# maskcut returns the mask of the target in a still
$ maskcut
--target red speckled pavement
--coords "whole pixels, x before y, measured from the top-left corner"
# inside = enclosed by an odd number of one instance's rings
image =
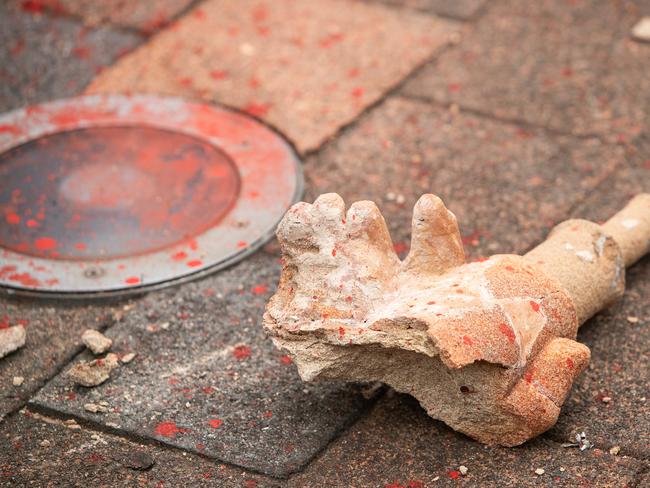
[[[340,193],[347,202],[371,198],[382,208],[399,254],[408,252],[411,207],[424,191],[439,194],[460,220],[466,253],[473,259],[500,252],[524,252],[539,242],[556,222],[574,216],[604,221],[636,193],[650,190],[650,90],[647,74],[650,45],[630,38],[631,27],[650,10],[643,0],[540,1],[528,4],[511,0],[167,0],[163,1],[9,0],[0,6],[0,110],[5,111],[48,100],[82,94],[142,92],[176,96],[243,110],[284,135],[302,158],[307,201],[328,190]],[[646,257],[629,270],[626,297],[581,328],[578,338],[593,351],[590,366],[577,380],[555,428],[518,448],[487,448],[429,418],[414,400],[376,385],[303,384],[290,358],[274,348],[261,329],[261,313],[276,286],[280,268],[277,244],[273,241],[232,267],[179,286],[121,299],[77,300],[0,297],[0,329],[16,325],[27,329],[26,346],[0,360],[0,486],[152,486],[417,488],[443,486],[511,487],[534,486],[599,487],[641,487],[650,485],[650,258]],[[75,387],[65,373],[74,364],[93,357],[80,340],[87,328],[103,331],[120,357],[136,356],[96,388]],[[14,214],[0,210],[0,226],[22,225]],[[592,446],[583,450],[573,444],[583,431]]]

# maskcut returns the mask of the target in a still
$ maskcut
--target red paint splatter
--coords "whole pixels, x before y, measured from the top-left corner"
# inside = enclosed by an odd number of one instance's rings
[[[339,335],[339,338],[343,338],[344,337],[346,332],[344,328],[343,327],[339,327],[338,331]]]
[[[193,12],[193,16],[198,19],[201,20],[205,19],[206,17],[206,13],[203,9],[199,8]]]
[[[13,135],[20,135],[22,131],[18,128],[12,125],[8,125],[4,124],[6,125],[0,125],[0,133],[9,133]]]
[[[131,285],[140,283],[140,278],[136,277],[130,277],[126,279],[125,278],[125,283]]]
[[[570,369],[574,369],[574,363],[572,359],[571,358],[567,358],[566,361],[567,367]]]
[[[35,239],[34,246],[38,249],[42,251],[55,249],[58,244],[55,238],[49,237],[43,237]]]
[[[14,225],[19,224],[21,220],[20,216],[12,212],[6,214],[5,218],[8,224],[12,224]]]
[[[202,443],[198,443],[195,445],[196,449],[200,450],[204,450],[205,449],[205,445]]]
[[[169,421],[165,421],[158,424],[155,428],[154,433],[157,435],[170,438],[175,438],[177,433],[181,433],[186,431],[186,429],[182,429],[177,426],[174,422]]]
[[[243,108],[244,111],[251,115],[258,117],[264,117],[268,112],[272,105],[270,104],[264,104],[252,102]]]
[[[257,486],[257,481],[250,479],[249,479],[244,482],[244,487],[247,488],[256,488]]]
[[[395,483],[389,483],[385,485],[385,488],[405,488],[404,485],[401,484],[397,482],[393,482]]]
[[[189,261],[185,264],[189,267],[197,267],[202,265],[203,264],[201,260],[191,260],[193,261]]]
[[[359,76],[360,74],[360,70],[357,68],[353,68],[348,71],[348,77],[351,78],[355,78]]]
[[[531,308],[536,312],[538,312],[540,309],[540,304],[537,303],[537,302],[530,300],[532,301],[529,301]]]
[[[223,423],[224,422],[220,419],[212,419],[210,420],[209,421],[209,425],[214,429],[216,429],[220,427]]]
[[[28,273],[16,273],[8,276],[8,280],[16,282],[28,287],[36,287],[41,285],[40,281],[33,277]]]
[[[186,252],[182,251],[181,251],[172,255],[171,258],[176,261],[182,261],[186,259],[188,255],[187,254]]]
[[[464,336],[463,337],[463,343],[470,346],[473,345],[473,342],[471,338],[466,335]]]
[[[208,394],[210,394],[214,392],[215,390],[213,387],[209,386],[202,388],[203,393]]]
[[[335,257],[337,252],[336,249],[333,249],[331,253],[333,257]]]
[[[531,382],[532,384],[533,378],[532,373],[528,372],[523,375],[525,381],[530,384]]]
[[[454,469],[454,471],[450,471],[448,474],[451,479],[456,479],[458,478],[460,474],[459,471],[455,471]]]
[[[268,291],[268,287],[265,285],[259,284],[261,285],[257,285],[250,289],[253,294],[260,295],[266,294]]]
[[[500,332],[508,338],[509,342],[514,343],[515,339],[515,334],[511,327],[504,323],[500,323],[499,328]]]
[[[236,346],[233,350],[233,354],[237,360],[244,360],[251,356],[251,351],[250,347],[243,345],[238,345],[240,346]]]
[[[91,55],[91,50],[87,47],[81,46],[79,46],[72,49],[72,54],[76,57],[80,59],[85,60],[89,59]]]
[[[33,219],[28,219],[26,222],[26,226],[29,228],[35,228],[40,226],[39,222]]]
[[[362,87],[355,87],[351,92],[352,97],[356,99],[359,99],[363,97],[365,92],[364,88]]]
[[[407,244],[403,243],[395,243],[393,247],[394,247],[394,249],[397,254],[401,254],[407,251],[408,251],[409,247]]]
[[[248,246],[248,243],[245,241],[240,241],[237,243],[237,247],[240,248],[244,248]]]
[[[461,87],[462,86],[458,83],[452,83],[448,84],[448,90],[455,93],[460,91]]]
[[[568,78],[573,76],[574,73],[572,69],[568,67],[566,67],[561,70],[561,75]]]
[[[262,414],[262,416],[265,418],[271,418],[273,415],[272,411],[267,411]]]
[[[291,358],[287,355],[283,355],[280,357],[280,361],[284,364],[287,365],[291,365],[293,362]]]
[[[437,302],[433,301],[429,301],[428,300],[427,305],[433,305]]]
[[[220,70],[212,70],[210,74],[211,78],[218,81],[219,80],[223,80],[228,78],[229,76],[227,72]]]
[[[34,14],[39,14],[43,13],[45,9],[45,5],[41,1],[33,0],[27,0],[22,2],[21,7],[23,11],[28,12]]]
[[[328,35],[320,40],[319,43],[320,47],[325,49],[329,48],[338,43],[343,41],[345,39],[345,35],[342,33],[334,33]]]
[[[75,248],[81,251],[86,250],[87,247],[85,243],[79,242],[77,243],[75,243],[74,246]]]
[[[408,483],[408,487],[411,488],[424,488],[424,484],[422,481],[416,480],[409,480]]]

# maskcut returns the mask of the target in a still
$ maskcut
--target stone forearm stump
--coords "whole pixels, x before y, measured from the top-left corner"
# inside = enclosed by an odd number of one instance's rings
[[[302,202],[291,207],[276,231],[283,252],[283,268],[277,293],[269,300],[264,317],[265,328],[277,346],[289,352],[304,380],[327,378],[355,381],[380,381],[417,398],[429,415],[484,443],[515,446],[552,427],[575,378],[588,365],[590,350],[575,340],[579,325],[623,295],[625,269],[646,253],[650,244],[650,194],[640,195],[603,226],[582,220],[570,220],[557,226],[547,240],[526,255],[499,255],[466,264],[456,218],[435,195],[423,195],[414,208],[411,251],[403,262],[396,255],[383,217],[373,202],[355,202],[346,212],[343,200],[334,193],[320,196],[313,205]]]

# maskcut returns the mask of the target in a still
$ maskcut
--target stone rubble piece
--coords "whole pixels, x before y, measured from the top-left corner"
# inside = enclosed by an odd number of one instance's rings
[[[12,382],[13,386],[18,387],[22,386],[22,385],[24,382],[24,377],[20,376],[14,376],[12,380]]]
[[[0,358],[2,358],[24,346],[26,339],[26,332],[24,327],[19,325],[20,326],[12,326],[0,329]]]
[[[109,379],[111,371],[119,366],[118,355],[110,353],[101,359],[96,359],[90,362],[82,361],[74,365],[69,369],[67,374],[72,380],[76,384],[87,387],[91,387],[99,385]]]
[[[385,222],[374,202],[355,202],[348,210],[338,194],[322,194],[312,205],[301,201],[289,210],[276,230],[284,262],[277,293],[268,301],[263,325],[277,347],[289,353],[303,380],[334,379],[361,382],[383,382],[418,399],[429,415],[486,444],[516,446],[552,427],[575,378],[588,366],[590,350],[575,340],[579,325],[623,295],[626,268],[646,254],[650,245],[650,194],[639,195],[603,226],[584,220],[569,220],[557,226],[545,241],[524,256],[498,255],[466,264],[457,220],[436,195],[423,195],[414,207],[410,252],[402,262],[396,254]],[[584,434],[579,434],[575,445],[583,450],[591,447]]]
[[[136,356],[136,354],[134,353],[128,353],[121,357],[121,361],[123,364],[127,364],[131,362]]]
[[[632,36],[635,40],[645,42],[650,42],[650,17],[646,16],[641,18],[632,28]]]
[[[86,347],[90,349],[95,355],[100,355],[106,352],[111,348],[112,344],[112,339],[105,336],[100,332],[96,330],[92,329],[88,329],[83,332],[82,337],[82,341]]]
[[[105,413],[108,411],[107,407],[100,404],[89,403],[85,403],[87,404],[84,404],[84,409],[89,412],[94,413]]]

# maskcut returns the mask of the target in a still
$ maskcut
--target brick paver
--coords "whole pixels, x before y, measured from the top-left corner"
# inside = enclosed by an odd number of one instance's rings
[[[61,420],[45,417],[27,411],[12,418],[0,427],[0,485],[12,487],[37,486],[60,486],[80,488],[95,487],[115,488],[140,486],[153,487],[176,487],[187,486],[198,487],[267,488],[283,486],[279,481],[208,460],[199,456],[155,445],[145,445],[105,433],[67,425]]]
[[[140,0],[136,1],[122,0],[103,0],[99,2],[95,0],[40,0],[36,2],[30,2],[40,4],[58,14],[66,14],[81,17],[84,24],[92,26],[104,23],[110,23],[126,27],[134,28],[149,33],[164,27],[175,17],[180,14],[196,0]]]
[[[376,4],[338,0],[279,0],[273,1],[243,0],[235,2],[227,0],[208,0],[150,41],[142,48],[127,56],[99,76],[90,87],[91,92],[137,91],[179,95],[220,102],[243,109],[275,126],[293,141],[301,152],[314,149],[400,81],[444,44],[455,27],[451,22],[407,11],[402,12]]]
[[[612,2],[607,0],[567,2],[563,0],[548,0],[522,3],[515,0],[495,3],[462,42],[424,70],[405,87],[406,93],[447,104],[452,103],[503,118],[518,119],[556,129],[566,133],[587,134],[597,133],[612,140],[630,140],[641,130],[650,97],[650,80],[646,74],[650,45],[632,41],[629,36],[630,29],[642,14],[636,5],[628,1]]]
[[[357,200],[368,199],[377,202],[386,219],[398,251],[404,252],[409,244],[412,206],[422,193],[431,192],[439,195],[458,218],[466,249],[471,258],[498,253],[523,252],[542,239],[551,226],[567,216],[568,211],[614,170],[623,160],[623,148],[605,145],[596,139],[581,139],[554,135],[461,112],[454,113],[442,108],[403,98],[393,98],[380,105],[332,144],[306,162],[307,196],[310,200],[321,193],[333,191],[341,194],[348,205]]]
[[[84,88],[104,67],[112,63],[117,57],[138,45],[143,39],[138,35],[105,27],[90,29],[83,27],[79,22],[64,18],[53,18],[41,12],[26,11],[13,3],[0,2],[0,112],[32,103],[74,95]]]
[[[261,316],[265,303],[275,287],[279,273],[277,258],[259,253],[242,263],[211,278],[175,289],[149,294],[125,315],[121,322],[106,332],[114,341],[113,351],[122,354],[130,352],[138,353],[133,362],[121,367],[108,382],[94,388],[74,387],[63,372],[50,382],[32,401],[33,406],[91,421],[102,426],[148,439],[153,439],[224,461],[276,476],[284,476],[300,467],[359,415],[366,403],[358,386],[327,383],[306,384],[302,382],[289,358],[275,348],[261,329]],[[84,404],[109,402],[109,413],[86,412]],[[91,354],[84,354],[80,359],[88,359]]]
[[[403,394],[381,401],[369,417],[355,425],[302,473],[291,480],[291,487],[324,486],[408,488],[437,486],[523,487],[536,486],[575,487],[580,486],[615,487],[630,486],[647,465],[635,459],[613,456],[606,452],[591,450],[564,449],[559,444],[543,438],[536,439],[516,448],[499,448],[479,446],[475,442],[450,430],[442,424],[431,419],[413,399]],[[460,473],[460,466],[468,468],[465,476]],[[544,469],[544,474],[536,475],[535,469]]]

